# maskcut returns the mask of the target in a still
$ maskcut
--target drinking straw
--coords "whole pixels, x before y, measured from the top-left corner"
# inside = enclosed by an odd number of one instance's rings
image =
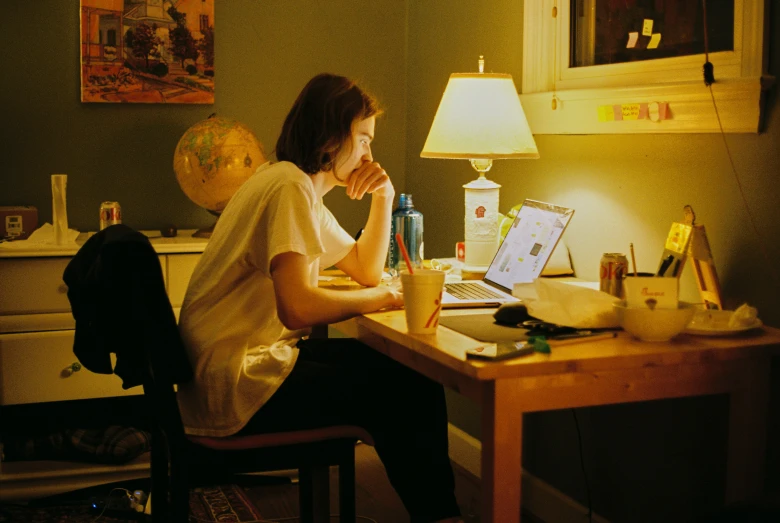
[[[404,244],[402,237],[400,233],[396,233],[395,238],[399,246],[401,252],[405,261],[407,268],[410,274],[413,274],[413,270],[409,256]]]
[[[630,252],[632,260],[632,263],[634,271],[634,277],[638,276],[637,271],[636,261],[635,259],[634,248],[633,243],[630,243]]]

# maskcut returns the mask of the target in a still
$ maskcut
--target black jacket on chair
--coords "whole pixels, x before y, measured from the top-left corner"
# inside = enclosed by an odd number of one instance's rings
[[[174,313],[166,293],[162,271],[157,254],[146,236],[127,226],[119,224],[111,226],[93,235],[81,248],[65,269],[63,279],[68,287],[68,296],[76,325],[73,352],[82,365],[93,372],[107,374],[115,373],[122,379],[124,390],[143,384],[147,356],[155,362],[155,368],[162,369],[173,383],[183,383],[192,379],[192,369],[179,334]],[[116,353],[116,367],[112,368],[110,353]]]

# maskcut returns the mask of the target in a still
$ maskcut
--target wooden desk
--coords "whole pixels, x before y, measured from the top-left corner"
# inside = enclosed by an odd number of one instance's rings
[[[553,348],[550,355],[537,354],[501,363],[464,361],[455,356],[481,343],[440,325],[437,335],[407,335],[403,310],[367,314],[336,324],[335,328],[454,390],[475,400],[482,406],[482,522],[520,522],[522,425],[524,413],[529,412],[713,394],[728,394],[730,398],[726,498],[727,503],[750,499],[763,493],[770,364],[771,353],[780,354],[780,330],[767,327],[752,334],[719,338],[682,335],[667,343],[640,342],[623,333],[614,339],[572,344]],[[457,314],[465,311],[445,311],[444,314]]]

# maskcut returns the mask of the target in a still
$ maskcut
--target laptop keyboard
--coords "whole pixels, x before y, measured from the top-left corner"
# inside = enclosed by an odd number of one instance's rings
[[[445,284],[445,288],[448,293],[458,299],[467,300],[475,299],[479,300],[488,299],[505,299],[506,295],[497,293],[479,284],[465,282],[467,283],[455,283]]]

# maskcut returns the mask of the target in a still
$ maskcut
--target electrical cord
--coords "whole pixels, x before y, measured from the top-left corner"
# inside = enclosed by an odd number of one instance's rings
[[[705,62],[703,66],[703,74],[704,82],[709,91],[719,128],[721,137],[725,148],[733,176],[735,180],[752,229],[758,241],[759,247],[766,263],[766,267],[774,280],[776,287],[780,288],[780,277],[772,262],[757,226],[756,221],[748,204],[745,192],[728,145],[712,87],[715,82],[713,64],[709,62],[708,51],[708,36],[706,4],[706,0],[702,0],[705,58]]]
[[[589,483],[585,465],[583,447],[581,433],[576,411],[575,409],[571,409],[575,424],[577,434],[581,467],[586,491],[586,495],[588,507],[588,519],[589,523],[592,523],[592,517],[593,513],[591,495]]]
[[[106,497],[106,501],[104,504],[103,508],[99,514],[93,519],[92,519],[90,523],[95,523],[98,519],[102,517],[109,505],[108,500],[114,492],[120,491],[125,493],[128,499],[132,499],[132,494],[129,490],[122,488],[119,487],[111,489],[111,490]]]

